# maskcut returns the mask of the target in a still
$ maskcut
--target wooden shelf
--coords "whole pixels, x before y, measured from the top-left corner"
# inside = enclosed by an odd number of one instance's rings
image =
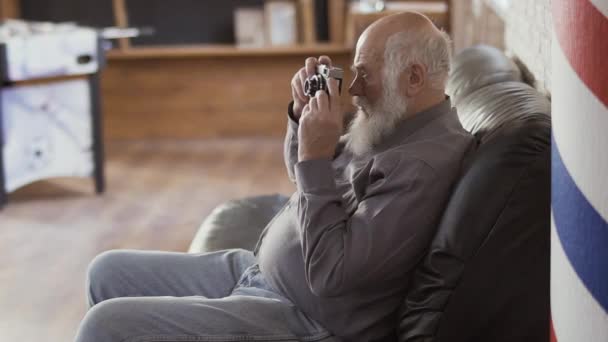
[[[114,49],[107,52],[108,59],[113,60],[142,59],[171,58],[214,57],[271,56],[308,55],[331,54],[345,54],[351,52],[351,48],[344,45],[332,44],[315,44],[313,45],[277,46],[247,48],[249,47],[239,47],[232,45],[203,45],[173,46],[135,47],[124,49]]]

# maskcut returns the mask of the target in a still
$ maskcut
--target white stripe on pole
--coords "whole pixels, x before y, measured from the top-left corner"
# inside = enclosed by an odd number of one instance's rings
[[[552,58],[553,67],[552,82],[554,86],[552,92],[552,125],[554,137],[565,165],[577,186],[591,204],[600,214],[608,222],[608,109],[595,96],[580,79],[565,56],[554,33],[553,37]]]
[[[589,0],[594,6],[596,8],[606,17],[608,18],[608,2],[603,0]]]

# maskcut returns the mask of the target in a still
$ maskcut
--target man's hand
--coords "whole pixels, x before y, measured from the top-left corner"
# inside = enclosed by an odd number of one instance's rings
[[[311,98],[309,103],[304,107],[300,121],[298,135],[299,142],[298,147],[298,157],[299,161],[318,159],[332,159],[335,153],[336,147],[343,130],[343,114],[341,110],[338,81],[334,79],[329,79],[328,85],[329,91],[329,97],[325,91],[318,91],[315,97]]]
[[[295,119],[300,119],[303,109],[309,102],[310,98],[304,94],[304,85],[306,80],[310,77],[316,74],[316,69],[319,64],[324,64],[331,67],[332,60],[327,56],[322,56],[318,59],[313,57],[306,58],[305,66],[298,71],[291,80],[292,95],[294,103],[293,110]]]

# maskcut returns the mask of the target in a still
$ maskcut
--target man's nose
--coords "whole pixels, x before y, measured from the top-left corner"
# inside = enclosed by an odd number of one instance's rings
[[[355,77],[355,78],[351,83],[348,90],[350,96],[361,96],[365,95],[362,93],[362,88],[358,79],[358,77]]]

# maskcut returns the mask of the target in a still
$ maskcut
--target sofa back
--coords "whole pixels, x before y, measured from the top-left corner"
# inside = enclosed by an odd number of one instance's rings
[[[472,82],[461,82],[468,93],[456,102],[463,126],[476,136],[479,145],[461,179],[455,187],[428,252],[416,270],[399,314],[398,341],[548,341],[549,319],[550,153],[550,107],[548,99],[526,84],[508,80],[488,84],[486,79],[476,88],[471,88]],[[494,63],[481,63],[473,50],[466,50],[467,55],[475,55],[469,62],[485,67]],[[481,54],[488,57],[488,47],[482,47]],[[469,70],[475,66],[464,63]],[[464,94],[458,88],[455,94]]]

